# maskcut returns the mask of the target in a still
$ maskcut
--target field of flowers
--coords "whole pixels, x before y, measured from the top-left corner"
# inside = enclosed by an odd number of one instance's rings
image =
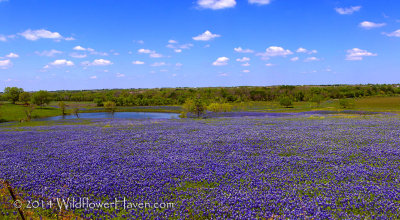
[[[13,188],[18,190],[25,201],[37,199],[74,198],[88,197],[90,201],[105,202],[125,198],[133,202],[162,203],[174,203],[174,207],[162,208],[129,208],[75,209],[74,214],[84,218],[103,218],[206,219],[303,219],[307,218],[322,219],[362,219],[366,218],[392,219],[400,216],[400,121],[398,117],[377,115],[373,116],[335,117],[327,115],[315,117],[297,115],[284,117],[233,117],[229,118],[162,120],[138,120],[112,119],[92,120],[90,124],[25,127],[0,127],[0,178],[9,181]],[[16,214],[3,209],[0,216]]]

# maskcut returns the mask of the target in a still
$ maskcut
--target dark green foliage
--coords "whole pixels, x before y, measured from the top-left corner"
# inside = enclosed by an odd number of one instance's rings
[[[281,106],[286,107],[286,108],[291,107],[293,106],[293,102],[292,101],[289,97],[285,96],[281,98],[280,98],[279,102]]]
[[[116,103],[111,101],[106,101],[108,102],[104,102],[104,106],[107,111],[112,113],[113,114],[116,110]]]
[[[46,91],[42,90],[39,91],[34,93],[33,94],[31,100],[32,104],[34,104],[42,106],[46,104],[49,104],[51,100],[50,97],[50,93]]]
[[[21,102],[25,104],[26,105],[28,105],[31,97],[30,93],[26,92],[23,92],[19,94],[19,102]]]
[[[104,106],[103,105],[103,100],[99,98],[96,98],[93,100],[94,104],[95,102],[98,107]]]
[[[347,108],[345,109],[352,108],[353,108],[355,104],[353,100],[345,99],[340,99],[339,102],[340,107],[343,108]]]
[[[6,87],[4,90],[5,98],[10,101],[14,104],[19,100],[19,95],[24,92],[22,88],[12,87]]]

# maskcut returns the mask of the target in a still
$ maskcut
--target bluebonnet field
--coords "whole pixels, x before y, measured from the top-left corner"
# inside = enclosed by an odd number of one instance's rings
[[[314,117],[298,114],[281,117],[283,115],[267,116],[217,118],[198,120],[190,119],[168,120],[140,120],[110,119],[92,120],[90,124],[26,127],[17,129],[4,127],[0,129],[0,178],[7,179],[13,187],[25,193],[24,199],[43,198],[89,197],[91,201],[111,201],[115,198],[126,198],[132,201],[153,203],[174,202],[174,208],[156,209],[129,209],[75,210],[76,215],[88,218],[111,218],[115,217],[128,218],[182,219],[186,218],[233,219],[260,218],[291,219],[302,219],[312,217],[317,219],[378,217],[382,219],[392,219],[400,215],[400,121],[398,117],[385,115],[344,117],[323,116]]]

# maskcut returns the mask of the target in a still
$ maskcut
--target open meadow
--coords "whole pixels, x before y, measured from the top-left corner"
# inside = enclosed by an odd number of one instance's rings
[[[399,169],[400,163],[399,139],[400,133],[400,118],[395,115],[314,115],[299,113],[288,115],[200,119],[149,120],[103,119],[32,123],[24,126],[10,124],[0,127],[0,179],[8,180],[22,202],[22,209],[26,215],[35,218],[43,217],[51,219],[63,216],[67,219],[81,218],[88,219],[130,218],[161,219],[330,219],[394,219],[400,215]],[[85,198],[92,204],[120,201],[113,208],[100,208],[82,207],[60,212],[57,201]],[[9,205],[12,201],[3,186],[1,197],[1,218],[13,219],[19,214]],[[44,201],[44,206],[29,210],[28,204],[36,201]],[[144,208],[138,203],[146,203]]]

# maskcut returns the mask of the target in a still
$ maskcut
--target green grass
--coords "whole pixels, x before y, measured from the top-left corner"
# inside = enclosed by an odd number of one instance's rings
[[[18,121],[22,119],[26,119],[26,115],[25,110],[29,108],[28,107],[21,105],[16,105],[7,103],[0,106],[0,118],[4,121]],[[57,108],[51,107],[37,107],[33,110],[32,114],[32,118],[50,117],[60,115],[62,114],[61,110]]]

